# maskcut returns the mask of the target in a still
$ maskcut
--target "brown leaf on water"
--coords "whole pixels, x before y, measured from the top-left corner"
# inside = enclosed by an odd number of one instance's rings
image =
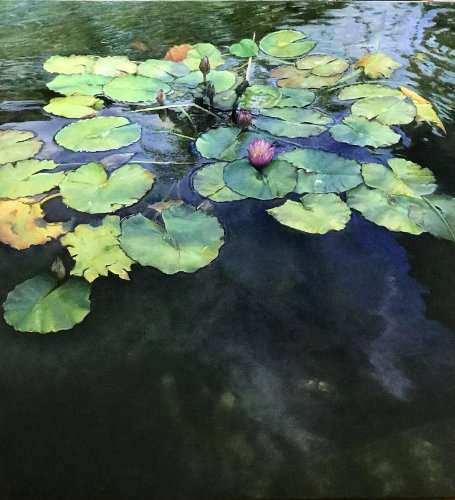
[[[146,44],[138,40],[133,40],[130,45],[141,51],[148,51],[149,49]]]
[[[372,78],[384,78],[382,77],[390,78],[394,70],[400,68],[401,64],[396,62],[392,59],[386,55],[382,53],[377,53],[373,54],[367,54],[361,57],[354,65],[354,67],[363,67],[366,75]]]
[[[180,62],[186,59],[188,53],[192,48],[192,46],[188,44],[182,44],[184,45],[175,46],[170,49],[169,49],[164,58],[164,60],[172,61],[176,62]]]
[[[44,215],[41,208],[40,203],[30,198],[19,198],[15,200],[8,200],[0,201],[0,241],[20,250],[28,248],[32,245],[44,244],[52,238],[55,238],[64,233],[63,224],[59,223],[48,223],[43,219]]]
[[[174,200],[170,200],[157,202],[153,204],[149,205],[149,207],[156,210],[161,213],[162,213],[162,211],[169,208],[174,205],[179,206],[183,204],[183,200]]]

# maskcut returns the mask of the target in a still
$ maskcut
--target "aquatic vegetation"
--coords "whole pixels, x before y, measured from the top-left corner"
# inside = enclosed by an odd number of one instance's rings
[[[404,158],[393,157],[393,146],[407,137],[400,126],[424,121],[444,132],[444,127],[430,101],[409,88],[374,80],[388,78],[402,66],[383,53],[366,54],[357,61],[324,54],[308,54],[318,42],[305,40],[306,35],[297,30],[283,30],[265,35],[257,44],[254,35],[231,45],[226,55],[211,43],[186,44],[170,48],[164,58],[134,62],[123,56],[101,57],[95,55],[51,56],[43,68],[54,75],[47,87],[58,94],[43,108],[54,125],[54,140],[45,146],[33,130],[33,122],[26,124],[31,130],[17,130],[16,124],[0,131],[0,242],[19,250],[58,239],[67,260],[56,257],[49,274],[36,276],[15,287],[4,302],[5,320],[17,330],[44,333],[72,328],[89,314],[91,283],[110,273],[128,281],[133,266],[151,266],[166,274],[197,272],[216,259],[225,241],[223,224],[217,215],[217,203],[231,204],[233,210],[246,199],[256,200],[285,230],[316,234],[344,230],[354,213],[390,230],[418,234],[426,232],[455,242],[455,199],[438,192],[433,172]],[[47,201],[55,198],[71,216],[59,222],[47,222]],[[272,67],[269,82],[256,78],[254,66],[263,59]],[[168,166],[174,164],[172,198],[157,194],[166,190]],[[354,150],[362,151],[362,163],[349,156]],[[193,188],[182,197],[178,182]],[[341,155],[333,144],[346,144]],[[73,259],[74,266],[66,269],[63,262]],[[158,159],[151,153],[164,147]],[[378,152],[370,148],[392,148]],[[200,203],[203,197],[214,203]]]

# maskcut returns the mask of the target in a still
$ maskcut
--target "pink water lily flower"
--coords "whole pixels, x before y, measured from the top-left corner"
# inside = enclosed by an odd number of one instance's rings
[[[259,139],[255,139],[254,143],[250,143],[248,150],[249,161],[257,170],[261,170],[261,169],[272,161],[275,152],[275,148],[271,146],[269,142],[264,139],[260,140]]]

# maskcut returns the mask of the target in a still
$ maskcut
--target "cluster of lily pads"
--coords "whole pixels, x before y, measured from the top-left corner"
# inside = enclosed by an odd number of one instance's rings
[[[455,199],[437,193],[433,172],[403,158],[392,158],[389,152],[374,150],[395,145],[405,136],[398,126],[422,120],[445,131],[430,102],[407,88],[375,83],[375,79],[389,78],[400,65],[382,53],[368,54],[355,62],[323,54],[307,54],[317,45],[298,30],[284,30],[268,34],[257,44],[253,37],[230,46],[226,55],[209,42],[172,47],[163,60],[151,59],[138,63],[123,57],[74,56],[49,58],[43,66],[46,71],[57,74],[46,86],[62,96],[52,98],[44,110],[50,115],[71,119],[55,134],[55,142],[67,151],[94,153],[123,149],[142,140],[142,127],[135,119],[137,113],[176,111],[194,127],[195,137],[174,133],[164,126],[169,117],[163,117],[163,132],[178,135],[193,142],[203,166],[190,172],[191,187],[201,196],[219,204],[247,199],[284,201],[266,211],[281,224],[302,232],[323,234],[344,229],[354,209],[373,222],[390,230],[419,234],[426,231],[438,237],[454,240]],[[105,160],[79,163],[73,170],[62,169],[51,159],[37,159],[43,143],[32,131],[5,129],[0,130],[0,241],[18,250],[57,239],[75,262],[70,270],[57,258],[50,273],[36,276],[14,287],[4,303],[4,319],[18,331],[47,333],[72,328],[89,314],[91,282],[111,272],[126,280],[133,264],[152,266],[165,273],[194,272],[215,260],[224,241],[223,225],[213,213],[175,199],[156,204],[153,219],[131,209],[127,216],[118,215],[122,209],[136,205],[160,180],[159,175],[133,160],[107,169]],[[370,149],[372,161],[364,163],[323,149],[305,146],[305,139],[329,132],[332,140]],[[47,222],[44,203],[56,196],[77,213],[93,214],[93,223]],[[319,107],[323,95],[350,106],[350,113],[339,119]],[[254,84],[252,66],[263,59],[262,67],[271,67],[269,84]],[[193,110],[211,120],[211,129],[194,121]]]

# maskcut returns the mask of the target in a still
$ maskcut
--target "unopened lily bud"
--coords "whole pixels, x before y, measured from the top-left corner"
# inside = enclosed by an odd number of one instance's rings
[[[240,109],[237,113],[236,122],[239,127],[243,130],[247,130],[251,123],[251,119],[252,119],[251,115],[248,111]]]
[[[209,58],[206,56],[204,56],[201,60],[199,65],[199,69],[205,77],[210,71],[210,65]]]
[[[66,271],[62,261],[58,256],[54,261],[51,266],[51,271],[55,278],[59,281],[63,280],[64,279],[66,275]]]
[[[161,106],[165,104],[166,98],[166,96],[163,90],[161,88],[156,97],[156,100]]]

